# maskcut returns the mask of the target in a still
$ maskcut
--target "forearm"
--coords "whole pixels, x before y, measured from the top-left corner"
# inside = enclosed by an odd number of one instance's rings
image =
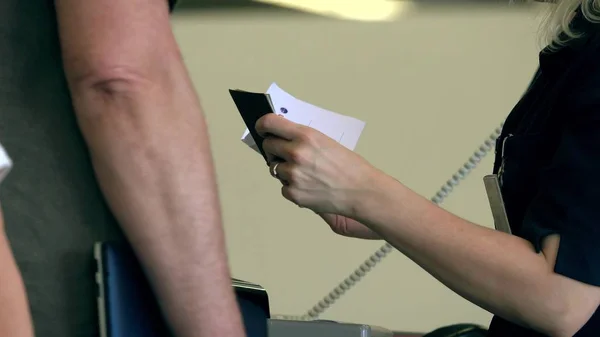
[[[15,262],[7,239],[4,233],[2,216],[0,214],[0,336],[23,337],[33,337],[33,329],[25,289],[19,271]]]
[[[199,111],[190,111],[187,117],[179,116],[175,121],[161,118],[151,121],[143,118],[133,123],[147,124],[141,131],[128,126],[121,125],[119,121],[102,126],[83,128],[87,138],[97,176],[109,204],[142,262],[167,317],[177,336],[242,336],[243,332],[236,302],[232,290],[220,213],[220,209],[206,134],[206,126],[201,120]],[[189,111],[189,107],[174,105],[167,110],[173,111]],[[137,108],[115,107],[115,113],[133,111]],[[84,111],[85,104],[78,104],[80,111]],[[153,134],[152,139],[145,139],[146,134]],[[151,107],[146,105],[144,111],[151,112]]]
[[[567,279],[553,273],[553,269],[543,254],[536,254],[530,243],[520,238],[473,224],[451,214],[416,194],[396,181],[382,174],[377,177],[375,197],[367,198],[357,209],[357,219],[366,224],[406,255],[447,286],[470,301],[491,312],[519,324],[553,335],[564,328],[563,320],[569,307],[568,299],[574,297],[561,288]]]
[[[144,89],[125,89],[125,93],[106,94],[93,88],[73,86],[73,94],[80,125],[88,144],[98,180],[110,206],[144,266],[148,276],[156,291],[165,313],[177,336],[239,336],[243,334],[229,274],[219,204],[205,122],[192,92],[183,77],[180,82],[169,85],[154,84]],[[108,87],[107,91],[122,90]]]
[[[194,90],[169,27],[165,0],[124,2],[113,0],[87,2],[62,0],[57,2],[61,41],[67,75],[79,124],[88,145],[98,180],[110,206],[139,257],[154,288],[168,320],[177,336],[243,336],[243,329],[229,274],[218,197],[206,123]]]

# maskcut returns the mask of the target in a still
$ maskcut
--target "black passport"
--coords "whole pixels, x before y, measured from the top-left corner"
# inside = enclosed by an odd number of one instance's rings
[[[256,122],[263,116],[269,113],[274,113],[274,109],[268,94],[260,93],[256,93],[239,90],[230,90],[229,91],[234,102],[242,118],[257,146],[260,152],[268,164],[268,160],[262,145],[264,138],[258,134],[255,128]]]

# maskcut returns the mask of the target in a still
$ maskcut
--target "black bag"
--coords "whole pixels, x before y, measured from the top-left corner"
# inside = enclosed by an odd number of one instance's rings
[[[487,336],[487,330],[480,326],[473,324],[456,324],[452,325],[439,328],[423,336],[424,337],[483,337]]]

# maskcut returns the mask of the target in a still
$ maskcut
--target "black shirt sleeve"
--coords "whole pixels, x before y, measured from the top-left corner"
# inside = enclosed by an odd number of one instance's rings
[[[524,218],[524,237],[532,242],[539,253],[542,241],[549,234],[560,234],[560,244],[554,272],[584,283],[600,286],[600,197],[600,124],[600,89],[579,96],[570,107],[572,112],[568,125],[564,130],[557,150],[550,165],[541,172],[538,193],[528,208]]]

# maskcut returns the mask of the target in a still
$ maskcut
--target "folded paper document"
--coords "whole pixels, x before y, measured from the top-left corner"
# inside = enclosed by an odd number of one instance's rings
[[[231,95],[247,127],[242,136],[242,141],[251,148],[260,153],[267,159],[262,149],[262,138],[256,133],[255,128],[256,121],[268,113],[275,113],[296,123],[311,127],[323,133],[349,149],[354,150],[365,126],[365,122],[327,110],[297,99],[280,88],[274,82],[265,93],[255,93],[238,90],[230,90]]]

